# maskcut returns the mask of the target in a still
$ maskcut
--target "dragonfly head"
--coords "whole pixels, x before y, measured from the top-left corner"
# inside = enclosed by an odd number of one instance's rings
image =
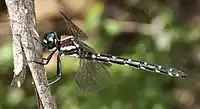
[[[52,48],[56,47],[56,43],[58,39],[57,40],[57,36],[55,32],[50,32],[46,34],[45,33],[45,37],[44,35],[42,42],[43,41],[44,44],[47,49],[54,49]]]

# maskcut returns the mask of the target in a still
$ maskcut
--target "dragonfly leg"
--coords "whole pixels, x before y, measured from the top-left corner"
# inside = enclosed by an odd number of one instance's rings
[[[57,50],[56,48],[55,50],[50,53],[50,54],[47,58],[43,58],[43,62],[33,61],[34,62],[38,64],[47,65],[50,61],[52,57]],[[45,63],[44,61],[45,59]]]
[[[62,66],[60,58],[60,56],[58,53],[57,58],[57,75],[52,78],[51,78],[47,80],[51,80],[51,82],[48,83],[48,86],[55,83],[63,78],[62,71]],[[54,80],[52,80],[52,79],[53,79]]]
[[[33,38],[40,43],[41,44],[43,45],[41,46],[45,46],[45,45],[42,41],[35,37]]]
[[[49,56],[46,58],[44,58],[42,59],[47,61],[43,63],[45,64],[43,65],[47,65],[50,61],[52,57],[57,50],[56,48],[55,50],[51,52]]]

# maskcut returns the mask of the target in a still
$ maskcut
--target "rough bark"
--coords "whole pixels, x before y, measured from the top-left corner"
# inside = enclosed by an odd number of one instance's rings
[[[12,29],[13,41],[13,45],[14,65],[14,77],[13,84],[16,84],[19,88],[23,83],[24,79],[19,80],[21,77],[25,77],[25,70],[26,66],[28,66],[31,72],[33,79],[35,85],[40,99],[44,109],[57,109],[57,107],[51,95],[50,89],[47,85],[47,78],[46,78],[44,66],[33,62],[33,61],[37,60],[38,61],[42,61],[42,53],[41,55],[42,50],[42,46],[38,41],[34,39],[34,37],[39,38],[39,36],[36,30],[35,11],[34,0],[5,0],[8,10],[11,28]]]

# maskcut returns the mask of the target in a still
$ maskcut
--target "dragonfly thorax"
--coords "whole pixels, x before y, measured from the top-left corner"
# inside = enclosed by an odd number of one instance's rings
[[[75,42],[74,37],[75,36],[68,36],[64,35],[63,34],[62,39],[60,42],[60,47],[61,51],[70,51],[79,49],[79,45]]]

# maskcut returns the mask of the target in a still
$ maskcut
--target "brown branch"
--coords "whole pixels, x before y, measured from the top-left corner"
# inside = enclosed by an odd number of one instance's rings
[[[36,33],[36,29],[35,22],[36,24],[35,17],[35,11],[34,0],[6,0],[6,4],[8,9],[13,37],[13,45],[14,63],[15,71],[14,69],[15,76],[14,74],[14,79],[18,77],[18,79],[26,74],[25,73],[25,68],[28,64],[28,66],[31,72],[39,97],[44,108],[45,109],[57,109],[57,107],[51,95],[51,93],[49,87],[47,87],[47,79],[45,75],[45,70],[43,65],[40,65],[33,62],[37,60],[42,61],[42,53],[41,55],[42,50],[42,46],[38,41],[34,40],[34,36],[35,37],[39,38],[39,36],[37,32]],[[19,88],[23,82],[23,80],[18,80],[16,79],[15,83],[16,83]]]
[[[38,109],[44,109],[44,108],[40,99],[38,92],[34,83],[33,82],[35,93],[36,93],[36,97],[37,101]]]

